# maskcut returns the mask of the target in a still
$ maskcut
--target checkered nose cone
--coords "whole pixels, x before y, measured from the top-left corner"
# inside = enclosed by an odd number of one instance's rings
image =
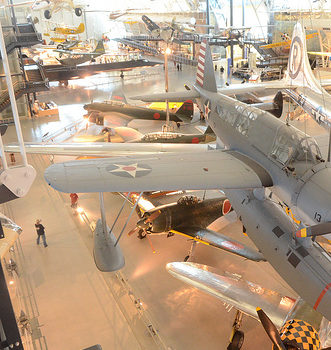
[[[289,340],[294,340],[301,346],[303,350],[320,350],[320,340],[318,334],[314,328],[310,324],[305,322],[301,320],[288,320],[283,326],[280,331],[280,334],[282,341]]]

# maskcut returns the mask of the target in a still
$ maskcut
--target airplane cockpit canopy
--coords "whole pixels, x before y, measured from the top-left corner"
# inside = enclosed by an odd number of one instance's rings
[[[153,133],[150,133],[143,136],[142,140],[147,141],[151,141],[168,139],[173,140],[171,139],[176,139],[179,135],[175,133],[157,132]]]
[[[315,140],[311,137],[301,132],[293,127],[289,125],[284,124],[279,127],[276,134],[270,156],[271,157],[286,166],[291,165],[295,163],[302,162],[315,164],[319,162],[322,158],[320,150]]]

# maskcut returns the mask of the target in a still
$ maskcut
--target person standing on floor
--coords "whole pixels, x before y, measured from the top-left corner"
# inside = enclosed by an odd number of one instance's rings
[[[71,207],[74,209],[76,209],[78,205],[78,195],[75,193],[71,193],[70,195],[71,203]]]
[[[40,237],[42,237],[44,247],[46,248],[48,246],[46,242],[45,229],[43,225],[41,223],[41,219],[37,219],[35,225],[38,237],[37,238],[37,245],[39,245],[40,241]]]

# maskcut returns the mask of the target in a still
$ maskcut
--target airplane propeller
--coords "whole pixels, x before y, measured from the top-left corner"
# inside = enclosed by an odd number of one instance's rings
[[[299,350],[303,348],[299,345],[295,339],[290,340],[288,339],[282,340],[280,335],[277,329],[273,323],[263,310],[257,306],[256,310],[261,323],[263,326],[266,332],[274,345],[273,349],[276,350],[291,350],[295,349]],[[331,348],[327,347],[320,350],[331,350]],[[314,349],[320,349],[319,345],[315,345]]]
[[[151,225],[152,221],[156,219],[161,213],[161,212],[162,211],[158,210],[152,213],[146,212],[145,212],[141,219],[137,222],[136,227],[131,230],[128,234],[130,236],[132,235],[136,232],[140,230],[141,230],[146,232]]]
[[[295,233],[296,237],[300,238],[309,237],[314,237],[331,233],[331,222],[326,222],[328,223],[324,223],[311,226],[304,228],[299,230]]]
[[[276,349],[281,350],[286,350],[286,348],[282,341],[277,329],[273,323],[270,319],[261,308],[257,307],[256,310],[259,318],[267,334],[273,343]]]

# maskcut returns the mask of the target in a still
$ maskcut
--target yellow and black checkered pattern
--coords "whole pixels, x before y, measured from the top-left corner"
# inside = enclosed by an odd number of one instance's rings
[[[310,324],[305,322],[301,320],[288,320],[283,326],[280,331],[280,335],[283,342],[286,339],[290,340],[294,340],[300,345],[301,345],[303,350],[320,350],[320,340],[318,334],[314,328]]]

